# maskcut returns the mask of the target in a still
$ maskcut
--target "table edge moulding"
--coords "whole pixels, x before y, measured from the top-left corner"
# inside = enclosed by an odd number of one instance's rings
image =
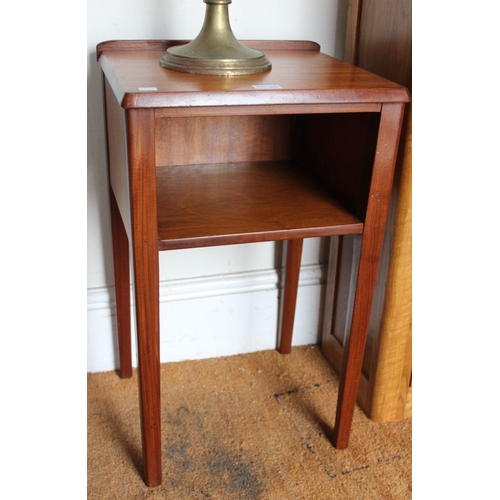
[[[290,353],[303,238],[353,235],[361,241],[349,340],[344,350],[335,422],[331,443],[340,450],[347,446],[355,407],[369,319],[388,208],[404,108],[409,99],[407,88],[319,52],[319,44],[306,41],[252,41],[243,43],[264,51],[272,62],[271,72],[232,77],[186,74],[162,68],[158,62],[166,48],[187,41],[105,41],[96,48],[104,79],[110,197],[120,370],[121,378],[132,375],[130,269],[133,263],[141,422],[145,483],[157,487],[162,480],[159,332],[159,250],[268,241],[285,241],[284,291],[281,300],[277,347],[282,354]]]

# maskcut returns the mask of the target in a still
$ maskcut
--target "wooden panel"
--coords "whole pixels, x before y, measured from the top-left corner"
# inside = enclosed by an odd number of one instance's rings
[[[216,106],[212,107],[200,106],[155,109],[155,116],[159,118],[213,116],[232,116],[271,115],[309,114],[342,113],[379,113],[381,110],[381,103],[351,103],[315,104],[311,103],[299,105],[291,103],[287,104],[240,106]]]
[[[359,26],[361,11],[362,0],[348,0],[348,20],[346,28],[345,51],[343,60],[354,65],[356,60],[358,44]]]
[[[411,90],[412,26],[411,17],[411,0],[363,0],[360,21],[356,65],[362,68],[401,84]]]
[[[188,43],[191,40],[115,40],[117,41],[110,40],[97,45],[96,51],[98,60],[103,51],[119,51],[130,50],[134,51],[141,50],[153,50],[164,51],[168,48],[174,46]],[[242,40],[243,44],[259,50],[300,50],[319,51],[320,47],[317,43],[305,40]]]
[[[107,133],[108,163],[110,184],[115,196],[116,202],[122,219],[129,238],[131,238],[131,227],[130,208],[129,185],[128,163],[126,131],[125,112],[120,106],[115,97],[107,80],[105,80],[106,122]]]
[[[380,114],[376,113],[312,115],[300,117],[297,121],[296,148],[296,158],[301,165],[315,172],[332,190],[341,202],[361,220],[364,220],[368,199]]]
[[[352,237],[344,236],[339,238],[339,242],[337,246],[337,252],[334,257],[336,265],[330,266],[337,269],[335,277],[334,289],[332,292],[334,298],[333,309],[336,313],[333,317],[330,327],[331,334],[342,347],[348,337],[351,327],[353,307],[354,305],[354,294],[350,293],[356,286],[359,258],[361,246],[361,241],[360,237]]]
[[[156,119],[156,166],[189,165],[208,163],[283,160],[291,159],[292,148],[293,116],[280,115],[276,116],[233,116]]]

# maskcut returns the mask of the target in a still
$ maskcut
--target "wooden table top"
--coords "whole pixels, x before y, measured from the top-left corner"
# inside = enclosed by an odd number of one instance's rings
[[[123,42],[120,50],[120,42],[105,42],[97,47],[99,61],[119,101],[124,108],[159,108],[205,106],[271,105],[302,104],[337,104],[409,102],[408,90],[400,85],[310,48],[317,44],[311,44],[308,50],[263,50],[273,64],[269,72],[234,77],[188,74],[165,69],[158,63],[169,42],[156,42],[138,41],[134,42]],[[265,42],[255,42],[254,45],[266,47]]]

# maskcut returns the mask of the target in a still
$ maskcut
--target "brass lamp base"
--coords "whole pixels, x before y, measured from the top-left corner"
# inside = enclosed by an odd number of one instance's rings
[[[198,36],[191,42],[185,45],[170,47],[160,60],[160,65],[165,68],[181,72],[198,74],[232,76],[253,74],[268,71],[273,67],[263,52],[246,47],[235,38],[229,23],[228,6],[232,0],[203,0],[207,4],[204,24]]]

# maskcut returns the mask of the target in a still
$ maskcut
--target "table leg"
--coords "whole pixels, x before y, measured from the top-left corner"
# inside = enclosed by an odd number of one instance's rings
[[[347,447],[358,391],[373,299],[389,204],[404,107],[401,103],[383,104],[382,109],[369,197],[365,220],[353,313],[349,338],[345,340],[344,347],[335,425],[333,433],[333,443],[336,448],[342,449]]]
[[[159,292],[158,269],[158,253],[152,250],[140,240],[134,247],[135,285],[137,336],[138,356],[139,390],[140,396],[142,436],[145,482],[149,486],[156,486],[161,484],[162,471],[161,466],[161,409],[160,376],[159,337]]]
[[[119,356],[119,376],[122,378],[132,377],[131,331],[131,315],[130,282],[129,241],[119,210],[113,190],[110,188],[110,203],[112,234],[114,275],[115,283],[115,294],[117,325],[118,344]]]
[[[134,265],[139,384],[145,483],[149,486],[159,486],[162,480],[161,429],[160,359],[159,352],[159,264],[156,203],[156,179],[154,149],[154,112],[148,109],[128,110],[127,116],[128,150],[129,161],[131,213],[132,223],[132,240]]]
[[[303,239],[294,239],[286,242],[286,258],[284,284],[284,288],[282,300],[280,307],[280,338],[278,351],[282,354],[288,354],[291,352],[292,338],[299,279],[303,243]]]

